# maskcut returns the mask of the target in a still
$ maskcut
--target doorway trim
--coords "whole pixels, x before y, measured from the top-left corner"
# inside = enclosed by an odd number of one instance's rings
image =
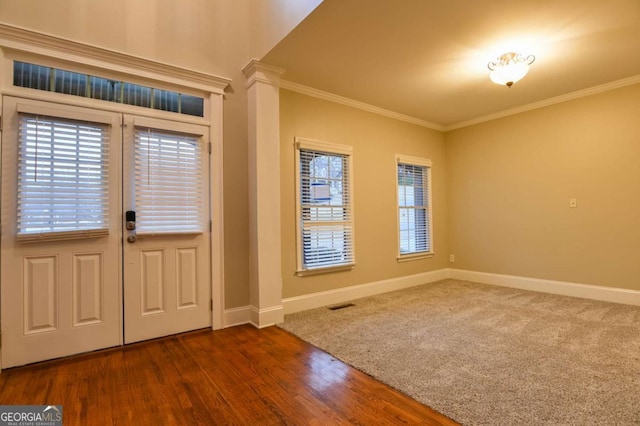
[[[89,45],[7,24],[0,23],[0,111],[2,111],[2,97],[7,95],[71,105],[116,111],[122,113],[140,114],[142,108],[131,106],[13,86],[13,61],[17,60],[85,72],[98,73],[105,77],[128,78],[138,83],[169,90],[179,91],[204,98],[204,118],[181,116],[179,121],[188,121],[208,126],[211,151],[210,160],[211,266],[212,330],[224,328],[224,282],[223,187],[223,101],[225,88],[231,83],[231,79],[141,58],[112,50]],[[176,118],[165,111],[145,110],[144,115],[171,120]],[[0,140],[3,133],[0,126]]]

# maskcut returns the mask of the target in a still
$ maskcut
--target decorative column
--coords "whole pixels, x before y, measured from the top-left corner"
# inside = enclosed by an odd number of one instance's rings
[[[250,294],[251,322],[258,328],[266,327],[283,321],[284,313],[282,302],[281,242],[280,205],[280,149],[279,114],[279,77],[285,70],[252,60],[242,71],[247,79],[248,103],[249,219],[250,251]]]

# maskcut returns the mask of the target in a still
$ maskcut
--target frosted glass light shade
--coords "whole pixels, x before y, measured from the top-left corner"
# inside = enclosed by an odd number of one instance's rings
[[[524,63],[511,63],[505,66],[496,68],[495,70],[490,72],[490,79],[495,83],[501,85],[510,85],[517,82],[527,75],[529,70],[529,66]]]
[[[490,78],[494,83],[510,87],[515,83],[525,77],[529,70],[529,66],[536,58],[532,55],[525,57],[524,56],[511,52],[503,55],[499,58],[497,62],[491,62],[487,65],[490,70]]]

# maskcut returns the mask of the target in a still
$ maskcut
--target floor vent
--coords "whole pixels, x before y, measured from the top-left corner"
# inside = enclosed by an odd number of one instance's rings
[[[347,304],[338,305],[330,307],[328,309],[333,311],[347,308],[355,306],[355,304],[351,303],[345,303]]]

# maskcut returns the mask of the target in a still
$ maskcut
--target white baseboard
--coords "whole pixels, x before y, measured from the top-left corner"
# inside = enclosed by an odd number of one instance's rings
[[[520,289],[575,297],[617,303],[640,306],[640,291],[634,290],[566,282],[523,277],[455,269],[449,269],[449,278]]]
[[[609,302],[640,306],[640,291],[634,290],[567,282],[456,269],[441,269],[439,270],[342,288],[283,299],[283,305],[267,309],[259,310],[252,306],[247,306],[224,310],[224,328],[250,323],[259,329],[283,322],[283,315],[315,308],[344,302],[355,299],[429,283],[449,278],[532,291],[562,295]]]
[[[263,328],[283,322],[284,319],[283,306],[278,306],[261,310],[251,305],[241,307],[226,309],[224,312],[224,323],[223,327],[226,328],[246,324],[251,324],[258,328]]]
[[[284,314],[288,314],[333,304],[340,303],[359,298],[388,292],[411,287],[444,279],[449,278],[449,270],[447,269],[433,271],[369,283],[342,288],[283,299],[284,310]]]
[[[251,323],[251,310],[250,306],[244,306],[242,307],[233,308],[229,309],[225,309],[224,314],[224,320],[223,327],[225,328]]]
[[[260,329],[275,325],[284,322],[284,309],[282,305],[264,309],[259,309],[253,306],[250,306],[250,310],[251,322],[254,326]]]

